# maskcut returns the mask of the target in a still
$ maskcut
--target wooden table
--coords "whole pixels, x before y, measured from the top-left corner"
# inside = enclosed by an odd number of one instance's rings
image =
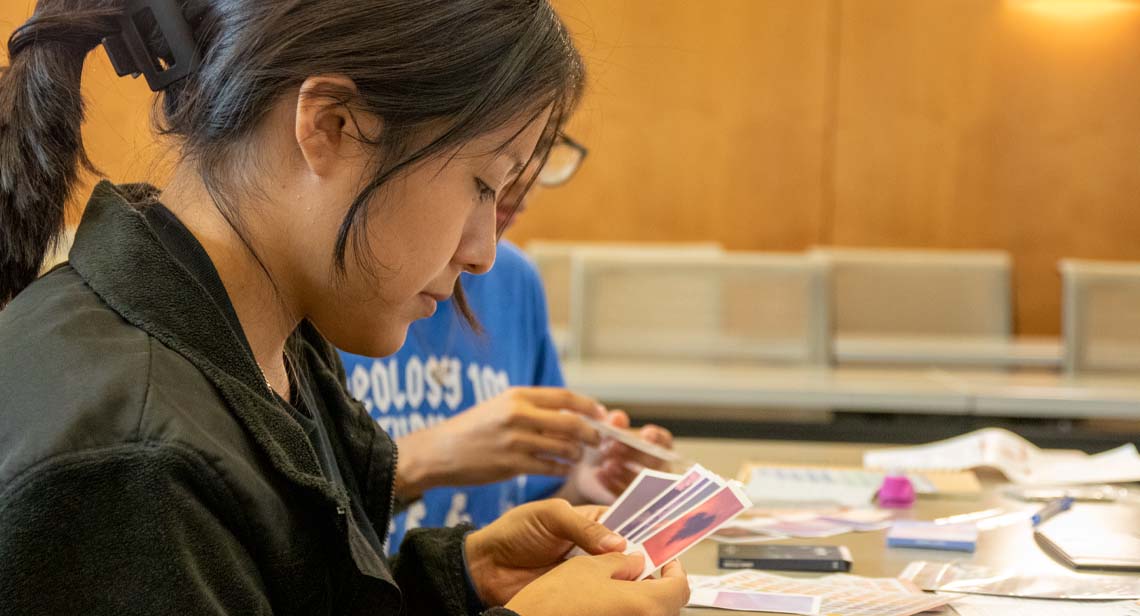
[[[841,544],[849,547],[854,557],[853,574],[871,577],[895,577],[911,562],[921,560],[940,562],[969,559],[973,562],[997,567],[1014,566],[1024,572],[1081,577],[1082,573],[1077,573],[1056,562],[1039,548],[1026,521],[983,532],[975,554],[929,550],[885,548],[885,531],[854,533],[819,539],[790,539],[772,543],[807,544]],[[874,445],[773,441],[752,441],[681,438],[675,444],[679,453],[726,477],[735,477],[744,462],[750,461],[847,466],[860,466],[865,449],[880,447]],[[1005,484],[997,477],[982,477],[986,490],[977,497],[937,498],[921,497],[914,508],[899,515],[915,519],[927,520],[1000,506],[1010,509],[1036,509],[1039,505],[1008,499],[1002,495]],[[1140,527],[1140,505],[1080,503],[1064,516],[1085,516],[1091,525],[1134,530]],[[706,540],[685,554],[681,559],[688,573],[710,575],[725,573],[716,569],[716,543]],[[729,612],[719,610],[688,608],[683,613],[689,616],[723,616]]]

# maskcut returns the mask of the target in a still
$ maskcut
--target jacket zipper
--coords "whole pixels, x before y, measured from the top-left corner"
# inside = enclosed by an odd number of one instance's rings
[[[389,439],[391,443],[392,454],[391,457],[391,476],[389,482],[390,489],[389,500],[389,508],[387,512],[388,523],[383,525],[380,535],[380,542],[381,548],[387,551],[386,545],[391,524],[391,520],[395,514],[396,492],[396,477],[398,470],[398,465],[399,455],[398,448],[394,439]]]

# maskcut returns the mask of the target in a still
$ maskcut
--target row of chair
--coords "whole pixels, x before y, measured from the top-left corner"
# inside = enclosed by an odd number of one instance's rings
[[[1140,371],[1140,265],[1067,260],[1060,264],[1064,293],[1063,341],[1014,337],[1011,257],[1002,252],[815,248],[803,253],[757,253],[724,251],[715,243],[677,244],[593,244],[535,241],[526,246],[546,284],[552,328],[565,356],[571,359],[661,359],[768,362],[804,365],[897,364],[1062,367],[1067,372]]]

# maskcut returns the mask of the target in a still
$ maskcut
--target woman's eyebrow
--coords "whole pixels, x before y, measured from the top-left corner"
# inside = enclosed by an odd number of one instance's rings
[[[516,177],[520,175],[527,165],[526,163],[518,160],[517,159],[515,163],[508,172],[506,176],[506,181],[513,181]]]

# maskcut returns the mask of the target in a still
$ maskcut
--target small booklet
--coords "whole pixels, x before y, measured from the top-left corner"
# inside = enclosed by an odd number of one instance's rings
[[[986,428],[949,439],[912,447],[903,447],[868,451],[864,455],[864,464],[867,468],[908,470],[960,470],[984,468],[996,469],[1012,482],[1021,485],[1062,485],[1100,483],[1115,483],[1140,481],[1140,452],[1132,442],[1092,456],[1080,451],[1054,450],[1042,450],[1015,433],[1000,428]]]
[[[972,522],[941,524],[936,522],[918,521],[896,521],[887,533],[887,546],[893,548],[913,548],[971,552],[975,550],[979,532],[976,524]]]
[[[848,548],[843,546],[795,545],[720,545],[718,551],[718,568],[723,569],[758,569],[792,571],[831,572],[849,572],[852,564],[852,557]]]
[[[1040,545],[1071,568],[1083,570],[1088,569],[1123,571],[1140,571],[1140,536],[1124,532],[1114,532],[1101,529],[1068,527],[1060,528],[1047,526],[1035,532],[1035,537]]]

